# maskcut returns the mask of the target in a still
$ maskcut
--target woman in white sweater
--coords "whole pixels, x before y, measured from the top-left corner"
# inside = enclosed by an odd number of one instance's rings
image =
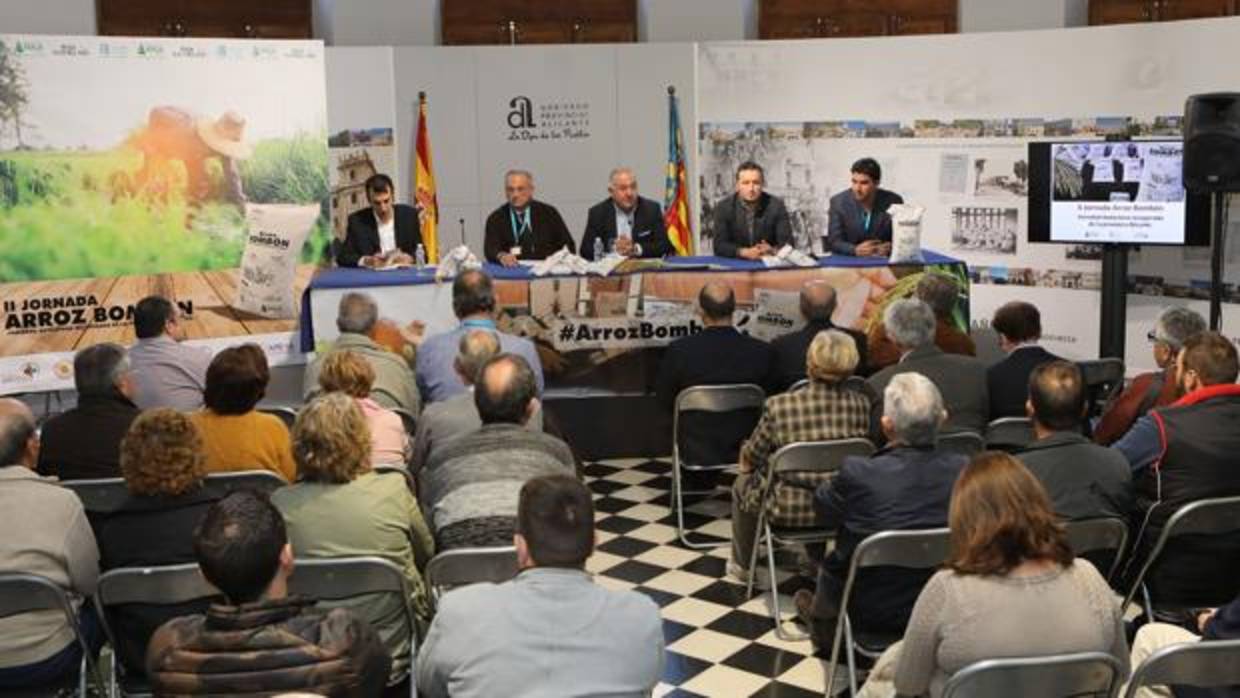
[[[974,458],[956,481],[949,511],[952,552],[945,569],[933,576],[917,599],[894,669],[894,687],[898,696],[939,696],[951,674],[980,660],[1092,651],[1110,652],[1128,672],[1129,658],[1119,605],[1104,579],[1088,561],[1075,558],[1041,484],[1021,463],[1006,453],[985,452]]]

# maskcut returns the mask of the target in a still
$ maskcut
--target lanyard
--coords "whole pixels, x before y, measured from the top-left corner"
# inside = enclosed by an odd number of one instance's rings
[[[515,209],[510,206],[510,220],[515,242],[520,245],[522,233],[530,229],[530,210],[528,206],[525,210],[519,224],[517,214]]]
[[[867,210],[862,208],[861,216],[862,226],[864,231],[868,233],[869,231],[872,215],[872,211]]]
[[[465,329],[481,329],[496,330],[496,325],[494,321],[490,319],[468,319],[462,321],[461,326]]]

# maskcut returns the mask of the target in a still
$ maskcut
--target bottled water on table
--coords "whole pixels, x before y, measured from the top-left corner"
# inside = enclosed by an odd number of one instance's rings
[[[601,238],[595,237],[593,245],[593,260],[601,260],[604,256],[604,244]]]
[[[417,269],[422,270],[426,265],[426,252],[424,247],[420,242],[415,251],[415,264]]]

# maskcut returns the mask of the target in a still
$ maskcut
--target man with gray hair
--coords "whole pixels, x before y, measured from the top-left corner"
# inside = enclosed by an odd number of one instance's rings
[[[338,309],[337,324],[340,335],[327,352],[317,357],[306,367],[303,380],[303,396],[307,402],[321,392],[318,379],[323,360],[328,354],[338,351],[350,351],[364,358],[373,368],[375,375],[370,397],[383,407],[404,409],[414,415],[420,413],[421,399],[413,370],[409,361],[399,354],[375,342],[376,330],[380,325],[377,305],[372,297],[364,293],[350,292],[341,297]]]
[[[985,364],[973,357],[947,353],[935,344],[936,316],[931,307],[921,300],[903,299],[888,305],[883,317],[886,334],[900,351],[899,361],[872,376],[868,381],[878,395],[882,393],[895,375],[911,372],[920,373],[934,383],[940,393],[947,409],[948,417],[945,430],[983,432],[989,420],[989,401]]]
[[[576,251],[574,241],[558,210],[553,206],[534,199],[534,183],[532,174],[525,170],[513,169],[505,174],[505,194],[508,201],[489,215],[485,223],[484,253],[486,261],[510,267],[517,265],[519,260],[541,260],[566,247],[572,252]]]
[[[77,392],[77,406],[50,419],[43,425],[37,472],[64,480],[120,477],[119,464],[119,444],[140,411],[133,401],[135,389],[132,373],[125,348],[113,343],[99,343],[78,351],[74,358],[74,381]]]
[[[1138,375],[1127,388],[1112,402],[1096,427],[1093,435],[1095,442],[1106,446],[1120,439],[1137,420],[1152,408],[1169,405],[1181,397],[1177,387],[1179,383],[1176,372],[1176,358],[1189,338],[1206,330],[1206,321],[1199,313],[1183,307],[1169,307],[1160,314],[1148,335],[1154,360],[1159,370]]]
[[[801,589],[793,596],[799,614],[811,630],[811,637],[819,649],[830,647],[851,555],[860,542],[873,533],[890,530],[924,529],[945,526],[952,487],[968,456],[937,448],[937,434],[947,416],[941,394],[933,382],[918,373],[908,372],[894,376],[884,388],[881,427],[888,440],[888,446],[869,457],[847,457],[838,473],[814,493],[819,523],[836,532],[836,546],[820,566],[816,593]],[[889,568],[870,568],[859,573],[849,611],[854,630],[901,635],[906,625],[915,600],[932,572]]]
[[[595,242],[599,241],[604,252],[611,251],[626,257],[658,258],[673,252],[668,238],[661,208],[658,203],[638,195],[637,180],[632,170],[626,167],[618,167],[611,172],[608,186],[609,198],[589,209],[585,231],[582,238],[580,255],[593,261]]]
[[[946,353],[973,356],[977,355],[975,345],[967,332],[957,327],[953,318],[959,299],[959,286],[955,278],[942,273],[926,272],[919,281],[914,294],[916,298],[925,302],[933,310],[936,321],[933,343]],[[871,370],[877,370],[899,362],[902,352],[888,336],[881,323],[869,336],[869,366]]]

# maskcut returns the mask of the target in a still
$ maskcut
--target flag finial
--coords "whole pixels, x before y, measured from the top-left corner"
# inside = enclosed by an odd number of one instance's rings
[[[426,92],[424,91],[420,91],[419,90],[418,95],[419,102],[425,102],[426,100]]]
[[[667,88],[668,95],[670,96],[674,96],[675,94],[675,87],[671,85],[670,84]]]

